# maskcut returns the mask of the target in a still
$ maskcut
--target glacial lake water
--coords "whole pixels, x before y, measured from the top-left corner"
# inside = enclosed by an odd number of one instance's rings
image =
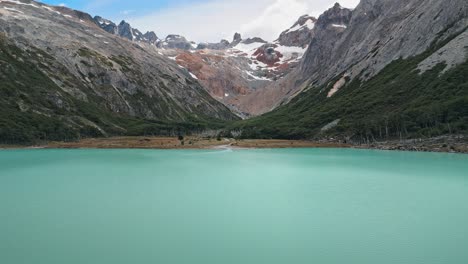
[[[259,150],[0,150],[0,263],[13,264],[265,264],[468,264],[468,155],[394,152],[342,149],[268,149]]]

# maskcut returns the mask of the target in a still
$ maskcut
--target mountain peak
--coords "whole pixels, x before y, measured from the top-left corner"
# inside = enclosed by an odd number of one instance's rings
[[[124,20],[122,20],[119,25],[119,26],[124,25],[129,25],[129,23],[128,23]]]
[[[158,45],[159,48],[170,49],[191,50],[197,47],[196,46],[195,44],[189,41],[183,36],[175,34],[169,34],[164,40],[164,41],[159,42]]]
[[[333,7],[334,8],[342,8],[342,6],[337,2],[336,2]]]
[[[234,35],[233,40],[233,42],[242,40],[241,34],[236,32]]]
[[[336,3],[333,7],[329,9],[322,14],[317,21],[317,25],[322,28],[326,28],[330,26],[330,24],[332,28],[343,30],[341,29],[346,29],[351,19],[351,18],[353,11],[350,9],[342,7],[339,3]]]
[[[303,15],[287,30],[281,33],[278,39],[276,40],[280,45],[287,46],[305,47],[309,44],[312,34],[312,30],[315,26],[316,21],[317,22],[316,18],[309,15]]]
[[[154,31],[149,31],[143,35],[137,28],[132,28],[130,24],[124,20],[123,20],[117,25],[110,20],[103,18],[99,16],[95,16],[94,21],[97,25],[107,32],[111,34],[118,35],[131,41],[142,42],[148,43],[153,45],[157,43],[159,39]]]

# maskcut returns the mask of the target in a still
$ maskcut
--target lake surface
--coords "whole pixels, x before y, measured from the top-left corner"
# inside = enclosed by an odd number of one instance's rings
[[[343,149],[280,149],[274,150],[0,150],[0,264],[145,264],[149,263],[172,264],[329,264],[468,264],[468,155],[392,152]]]

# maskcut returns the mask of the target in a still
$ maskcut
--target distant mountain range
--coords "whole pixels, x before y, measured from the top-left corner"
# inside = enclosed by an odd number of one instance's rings
[[[160,39],[155,32],[142,33],[125,21],[118,23],[64,7],[51,6],[28,0],[0,0],[0,143],[34,142],[44,140],[72,140],[82,137],[122,135],[170,135],[210,129],[236,132],[246,138],[306,138],[344,140],[374,140],[385,138],[429,137],[453,133],[466,133],[468,121],[467,49],[468,45],[468,6],[466,0],[445,1],[441,0],[363,0],[353,11],[337,3],[318,18],[305,15],[270,43],[260,38],[243,39],[237,32],[231,40],[222,40],[218,43],[196,43],[176,34]]]

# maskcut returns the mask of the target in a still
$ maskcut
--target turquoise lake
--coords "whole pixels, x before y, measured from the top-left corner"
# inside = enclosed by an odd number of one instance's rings
[[[261,150],[0,150],[0,263],[13,264],[259,264],[468,264],[468,155],[395,152],[343,149],[268,149]]]

